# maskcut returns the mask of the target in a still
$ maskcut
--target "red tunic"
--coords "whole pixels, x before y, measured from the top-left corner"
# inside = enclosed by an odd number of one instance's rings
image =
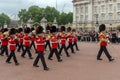
[[[106,39],[105,35],[101,32],[99,36],[100,40],[104,39],[105,40]],[[100,44],[100,46],[107,46],[107,41],[101,41]]]
[[[73,36],[72,35],[68,35],[67,39],[68,37],[68,42],[71,43],[73,42]]]
[[[9,42],[9,47],[11,51],[16,49],[16,42],[14,37],[10,37]]]
[[[5,35],[1,35],[1,45],[3,46],[7,46],[8,45],[8,41],[6,37],[5,39]]]
[[[23,37],[24,37],[23,33],[20,33],[19,36],[20,40],[19,41],[21,44],[23,41]]]
[[[38,37],[40,38],[36,38],[35,42],[36,40],[36,47],[37,51],[44,51],[44,49],[45,41],[43,37]]]
[[[58,47],[58,39],[56,37],[52,37],[51,40],[51,45],[53,49],[57,49]]]
[[[27,35],[29,34],[25,34],[23,38],[23,45],[27,47],[28,46],[30,46],[31,40],[31,38]]]
[[[66,44],[66,36],[62,35],[61,37],[60,35],[61,44],[64,45]]]
[[[74,35],[73,37],[73,41],[76,42],[77,42],[77,35]]]

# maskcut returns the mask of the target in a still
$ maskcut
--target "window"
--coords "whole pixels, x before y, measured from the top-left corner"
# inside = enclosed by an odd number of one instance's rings
[[[101,16],[101,20],[105,20],[105,14],[102,14]]]
[[[118,3],[117,8],[118,6],[118,10],[120,10],[120,3]]]
[[[79,14],[79,8],[77,6],[76,10],[76,14]]]
[[[76,21],[78,24],[79,21],[79,17],[77,15],[76,17]]]
[[[81,15],[80,18],[80,22],[84,21],[83,20],[83,15]]]
[[[109,14],[109,20],[113,20],[113,14]]]
[[[80,10],[81,13],[85,12],[83,11],[83,7],[81,7]]]
[[[109,11],[113,11],[113,5],[111,4],[109,4]]]
[[[88,15],[85,16],[85,21],[88,21]]]
[[[120,13],[118,13],[118,20],[120,20]]]
[[[94,12],[97,13],[97,6],[94,7]]]
[[[105,5],[102,5],[101,7],[101,11],[104,12],[105,10]]]
[[[88,6],[86,6],[85,9],[85,13],[88,13]]]

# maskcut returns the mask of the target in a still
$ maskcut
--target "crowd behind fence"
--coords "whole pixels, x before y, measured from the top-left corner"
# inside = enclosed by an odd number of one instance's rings
[[[94,31],[79,31],[77,32],[78,34],[78,41],[80,41],[85,42],[83,41],[90,42],[98,42],[99,40],[99,33]],[[112,30],[114,31],[110,31],[106,32],[106,36],[109,40],[111,43],[120,43],[120,32],[116,30]]]

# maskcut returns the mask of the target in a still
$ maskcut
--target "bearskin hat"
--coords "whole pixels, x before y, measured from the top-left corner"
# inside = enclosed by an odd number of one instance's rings
[[[30,31],[31,31],[29,27],[26,27],[24,30],[25,33],[30,33]]]
[[[9,35],[12,35],[16,33],[16,29],[15,28],[11,28],[9,31]]]
[[[31,32],[35,30],[33,26],[31,29]]]
[[[50,32],[53,33],[57,31],[57,30],[56,26],[51,26],[50,28]]]
[[[67,32],[71,32],[72,28],[71,30],[71,27],[68,27],[67,30]]]
[[[3,27],[0,31],[1,32],[3,33],[4,32],[4,28]]]
[[[43,33],[43,27],[42,26],[38,26],[37,28],[36,26],[36,34],[38,34]]]
[[[9,30],[7,28],[3,28],[3,32],[7,32]]]
[[[99,27],[99,31],[102,32],[100,31],[105,31],[106,27],[105,24],[101,24]]]
[[[23,28],[18,28],[18,33],[23,32]]]
[[[61,30],[61,32],[66,31],[66,30],[65,26],[61,26],[60,32]]]
[[[49,29],[50,31],[50,26],[48,24],[46,27],[47,32]]]

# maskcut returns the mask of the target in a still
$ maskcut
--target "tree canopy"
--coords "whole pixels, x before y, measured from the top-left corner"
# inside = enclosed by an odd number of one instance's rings
[[[7,23],[9,25],[11,20],[10,20],[9,16],[3,13],[1,13],[0,16],[0,27],[4,25],[4,23]]]
[[[23,9],[22,8],[19,12],[18,16],[20,19],[21,22],[22,20],[25,24],[30,18],[35,22],[40,22],[40,21],[44,16],[48,21],[49,22],[53,22],[55,18],[56,18],[59,25],[64,25],[70,23],[72,23],[73,19],[73,13],[72,12],[66,13],[62,12],[64,13],[61,13],[53,7],[48,6],[45,8],[41,8],[38,6],[32,6],[27,9],[29,10]]]

